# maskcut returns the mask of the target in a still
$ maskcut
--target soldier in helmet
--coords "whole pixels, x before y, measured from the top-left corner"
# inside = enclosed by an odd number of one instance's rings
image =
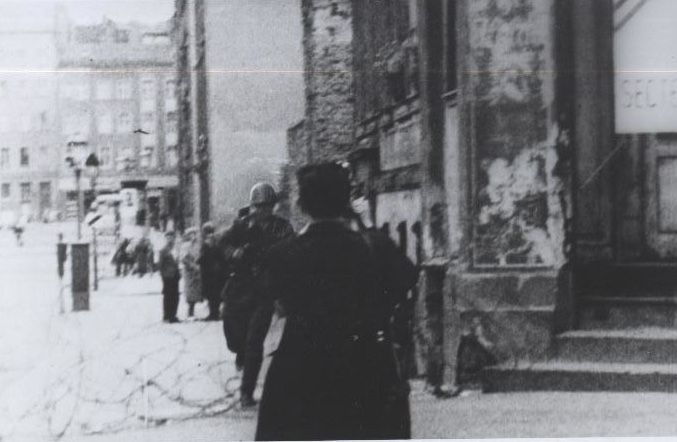
[[[277,199],[276,191],[269,183],[258,183],[251,188],[249,211],[243,211],[233,225],[225,234],[221,240],[221,248],[232,272],[223,292],[224,310],[224,331],[229,349],[236,354],[236,367],[243,370],[243,377],[241,387],[241,405],[245,407],[255,405],[253,395],[263,358],[263,343],[270,324],[273,312],[273,301],[260,288],[260,272],[264,255],[276,243],[293,235],[293,230],[289,222],[273,214]]]

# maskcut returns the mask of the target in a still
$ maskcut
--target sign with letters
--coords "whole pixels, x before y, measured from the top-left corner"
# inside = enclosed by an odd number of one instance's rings
[[[677,132],[677,0],[631,0],[621,1],[615,0],[614,21],[615,106],[616,133],[654,133]]]

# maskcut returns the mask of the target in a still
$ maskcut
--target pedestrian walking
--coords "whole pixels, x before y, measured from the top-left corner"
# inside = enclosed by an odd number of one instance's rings
[[[297,174],[299,185],[299,206],[312,219],[296,238],[286,240],[271,249],[263,264],[263,290],[277,302],[286,316],[285,329],[268,371],[260,406],[256,435],[256,440],[401,439],[410,438],[410,423],[407,382],[400,378],[390,336],[390,320],[398,301],[395,296],[406,292],[416,282],[416,273],[413,265],[388,238],[375,232],[367,236],[353,230],[346,216],[350,200],[350,182],[343,168],[334,163],[302,167]]]
[[[245,216],[240,216],[231,229],[224,235],[222,249],[233,271],[224,289],[224,330],[229,348],[236,353],[236,366],[244,370],[240,390],[240,402],[243,407],[249,407],[256,404],[253,395],[263,359],[263,345],[273,315],[273,301],[260,287],[260,270],[263,257],[274,244],[293,235],[293,230],[289,222],[273,214],[277,199],[276,191],[269,183],[259,183],[251,188],[249,211]]]
[[[28,219],[27,215],[23,214],[19,216],[19,217],[16,223],[14,224],[13,229],[16,239],[17,245],[21,247],[24,244],[23,239],[23,235],[25,230],[28,223]]]
[[[177,254],[175,248],[175,235],[173,231],[169,231],[165,233],[166,244],[160,252],[159,263],[159,268],[163,285],[162,291],[163,297],[163,319],[165,322],[174,323],[180,322],[176,316],[179,302],[179,287],[180,273]]]
[[[215,230],[214,225],[210,222],[206,222],[202,228],[202,242],[199,260],[202,282],[202,292],[208,303],[209,313],[205,320],[210,321],[220,320],[220,317],[221,291],[226,281],[226,271],[222,256],[216,245],[215,238]]]
[[[153,262],[153,255],[152,246],[148,237],[144,235],[144,236],[140,238],[136,244],[134,251],[134,255],[136,263],[136,271],[141,278],[147,273],[152,272]]]
[[[184,271],[184,294],[186,302],[188,306],[188,318],[194,317],[195,304],[203,301],[201,282],[201,270],[199,263],[200,246],[198,240],[196,227],[186,229],[181,246],[181,259]]]
[[[130,240],[127,238],[122,238],[118,244],[116,248],[115,252],[112,258],[112,262],[115,266],[115,270],[116,276],[126,276],[129,272],[132,266],[133,259],[128,255],[127,249],[130,244]]]

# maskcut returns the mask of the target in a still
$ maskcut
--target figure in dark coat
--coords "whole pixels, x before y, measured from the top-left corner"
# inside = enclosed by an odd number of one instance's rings
[[[229,348],[237,354],[236,363],[244,370],[240,390],[242,407],[252,406],[256,404],[253,395],[263,359],[263,344],[273,316],[273,301],[260,286],[260,271],[263,258],[269,249],[278,242],[293,235],[293,229],[288,221],[274,215],[273,210],[277,200],[274,189],[269,184],[259,183],[252,188],[250,199],[249,213],[244,217],[240,217],[229,232],[224,237],[223,247],[225,256],[230,261],[233,271],[224,291],[224,328]]]
[[[159,269],[163,284],[163,321],[173,323],[180,322],[176,316],[179,302],[179,287],[180,273],[178,261],[174,250],[175,242],[175,236],[173,232],[168,232],[165,234],[167,243],[160,252],[159,257]]]
[[[212,222],[207,222],[202,226],[203,240],[200,252],[199,261],[201,273],[203,296],[208,300],[209,313],[205,320],[214,321],[220,319],[219,310],[221,302],[221,292],[226,281],[227,274],[223,257],[215,242],[215,230]]]
[[[375,232],[365,235],[352,230],[342,217],[349,202],[349,182],[337,164],[302,167],[298,174],[301,207],[313,220],[297,237],[278,244],[268,254],[264,269],[264,289],[274,297],[286,315],[286,324],[279,346],[275,352],[267,375],[260,407],[256,440],[401,439],[410,438],[410,420],[407,392],[395,413],[387,413],[395,390],[404,382],[399,375],[389,331],[389,322],[398,299],[393,294],[404,294],[416,282],[416,273],[413,265],[388,238]]]

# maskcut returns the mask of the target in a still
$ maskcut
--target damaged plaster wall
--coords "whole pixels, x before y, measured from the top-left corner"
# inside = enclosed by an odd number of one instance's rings
[[[471,71],[475,73],[472,79],[476,106],[475,117],[475,243],[474,264],[479,265],[541,265],[555,268],[565,262],[562,250],[565,210],[560,199],[561,183],[557,175],[559,144],[568,142],[567,135],[561,132],[553,118],[555,93],[554,29],[554,2],[543,0],[479,0],[470,3]]]
[[[469,49],[465,76],[469,95],[465,100],[470,113],[471,193],[472,248],[469,264],[473,272],[462,271],[454,278],[453,297],[461,329],[470,334],[479,321],[498,361],[536,360],[546,355],[554,328],[554,311],[563,288],[559,274],[568,263],[569,223],[571,216],[570,170],[569,161],[571,149],[568,128],[563,125],[558,93],[558,47],[555,33],[559,18],[556,0],[475,0],[467,3],[465,16]]]

